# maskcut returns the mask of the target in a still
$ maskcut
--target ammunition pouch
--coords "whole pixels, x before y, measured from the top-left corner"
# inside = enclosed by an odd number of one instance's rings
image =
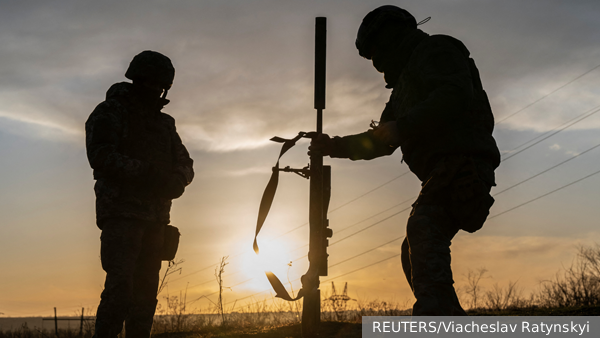
[[[166,225],[164,235],[164,240],[161,257],[161,260],[166,261],[170,261],[174,259],[178,248],[179,243],[180,233],[177,227],[170,225]]]
[[[489,214],[489,210],[495,201],[490,194],[491,186],[482,180],[478,168],[474,159],[463,155],[449,156],[441,160],[425,182],[417,200],[413,205],[424,204],[432,204],[445,206],[449,214],[457,222],[458,228],[471,233],[481,229]]]

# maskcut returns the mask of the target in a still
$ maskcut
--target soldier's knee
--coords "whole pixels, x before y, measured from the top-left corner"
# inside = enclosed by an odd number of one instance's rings
[[[407,236],[411,249],[416,245],[427,243],[426,245],[434,245],[431,243],[436,242],[435,246],[449,246],[456,232],[453,225],[443,212],[443,208],[436,206],[431,206],[427,205],[417,207],[414,213],[410,217],[407,224]]]
[[[406,236],[411,249],[415,246],[420,244],[425,241],[426,241],[432,237],[432,221],[430,217],[426,215],[412,215],[409,219],[407,223]]]
[[[103,294],[111,298],[116,298],[124,300],[129,300],[133,297],[134,289],[133,276],[126,274],[114,274],[107,274],[105,284],[105,288]]]

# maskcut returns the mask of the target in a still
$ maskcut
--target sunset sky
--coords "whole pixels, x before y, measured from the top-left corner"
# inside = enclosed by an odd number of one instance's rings
[[[429,16],[433,19],[419,28],[430,34],[449,34],[465,42],[478,66],[497,121],[494,135],[504,158],[497,174],[496,201],[485,227],[475,234],[459,233],[452,244],[454,278],[460,288],[469,269],[487,268],[489,277],[483,287],[516,281],[526,295],[573,261],[578,245],[600,244],[599,209],[600,174],[566,186],[600,170],[600,150],[596,148],[503,193],[508,188],[600,144],[600,114],[591,114],[600,107],[600,4],[595,0],[450,0],[444,1],[290,0],[108,1],[6,1],[0,1],[0,308],[0,316],[50,316],[55,306],[61,315],[71,315],[82,307],[96,311],[105,276],[99,261],[100,231],[95,224],[93,180],[85,152],[84,122],[114,82],[127,81],[123,74],[133,56],[146,49],[160,51],[171,58],[177,72],[165,111],[176,118],[178,130],[195,163],[196,178],[172,207],[171,220],[183,233],[177,258],[185,260],[181,275],[174,275],[159,298],[187,291],[188,308],[206,309],[215,298],[214,266],[224,256],[230,256],[225,271],[225,302],[237,308],[273,296],[261,267],[267,266],[298,290],[307,267],[308,215],[308,181],[293,174],[282,174],[272,210],[259,237],[261,263],[251,249],[260,199],[279,151],[279,145],[269,141],[272,136],[290,137],[315,128],[313,100],[314,17],[328,17],[327,104],[324,114],[324,132],[337,136],[366,131],[371,120],[378,120],[390,93],[371,62],[360,57],[354,46],[355,35],[365,14],[383,4],[394,4],[409,10],[419,21]],[[412,306],[412,297],[398,258],[409,210],[421,184],[409,171],[399,151],[391,156],[371,161],[324,160],[333,169],[330,223],[335,235],[331,240],[329,277],[322,277],[322,290],[328,291],[332,280],[341,288],[348,281],[350,296],[361,301],[384,299]],[[308,163],[306,139],[282,158],[282,166],[303,167]],[[511,157],[517,151],[571,124],[568,128]]]

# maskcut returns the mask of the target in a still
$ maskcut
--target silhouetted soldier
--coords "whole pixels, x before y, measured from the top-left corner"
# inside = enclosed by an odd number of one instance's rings
[[[392,88],[391,96],[380,118],[379,125],[372,124],[372,129],[361,134],[330,138],[326,134],[311,143],[310,151],[319,151],[332,157],[368,160],[391,154],[400,146],[405,162],[423,183],[421,192],[413,207],[407,226],[406,237],[402,245],[402,263],[404,272],[417,300],[413,308],[413,315],[466,315],[459,303],[453,285],[450,257],[450,241],[460,229],[473,232],[481,228],[494,201],[488,192],[495,185],[494,170],[499,164],[500,155],[492,135],[494,120],[487,96],[482,87],[478,71],[464,44],[453,37],[442,35],[430,36],[418,29],[415,18],[406,10],[390,5],[376,8],[364,18],[357,35],[356,45],[360,55],[372,61],[375,68],[385,76],[386,88]]]
[[[170,222],[171,200],[181,196],[194,175],[192,166],[193,162],[176,131],[174,118],[160,111],[170,101],[166,99],[166,93],[173,83],[174,69],[169,58],[155,51],[144,51],[133,58],[125,76],[134,83],[123,82],[112,85],[106,95],[106,100],[97,106],[86,122],[86,139],[87,155],[97,181],[95,185],[97,224],[101,231],[101,262],[106,274],[105,286],[97,312],[95,338],[116,337],[121,332],[124,320],[127,337],[149,337],[157,302],[157,293],[166,225]]]

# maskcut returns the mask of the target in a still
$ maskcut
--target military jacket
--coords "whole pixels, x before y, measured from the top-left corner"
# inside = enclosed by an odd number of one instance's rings
[[[170,175],[178,175],[186,185],[193,181],[193,163],[175,128],[175,120],[167,114],[161,112],[159,107],[152,109],[144,108],[131,94],[131,83],[116,83],[108,90],[106,100],[96,107],[86,122],[86,146],[88,159],[96,181],[95,187],[97,223],[100,228],[104,220],[112,218],[130,218],[168,225],[170,218],[171,199],[161,196],[160,189],[155,188],[167,183],[160,180],[165,180]],[[165,99],[163,105],[169,102]]]
[[[440,35],[429,36],[418,29],[404,39],[398,59],[399,65],[402,69],[398,81],[394,83],[390,99],[380,117],[380,122],[396,121],[400,137],[400,146],[404,160],[412,171],[424,182],[438,162],[447,155],[464,155],[471,156],[488,164],[492,175],[500,160],[500,154],[492,134],[494,121],[488,98],[482,86],[478,71],[465,46],[458,40],[450,36]],[[347,136],[337,140],[343,150],[341,155],[354,159],[368,159],[391,154],[395,149],[376,140],[370,131],[362,134]],[[493,176],[486,179],[493,186]]]

